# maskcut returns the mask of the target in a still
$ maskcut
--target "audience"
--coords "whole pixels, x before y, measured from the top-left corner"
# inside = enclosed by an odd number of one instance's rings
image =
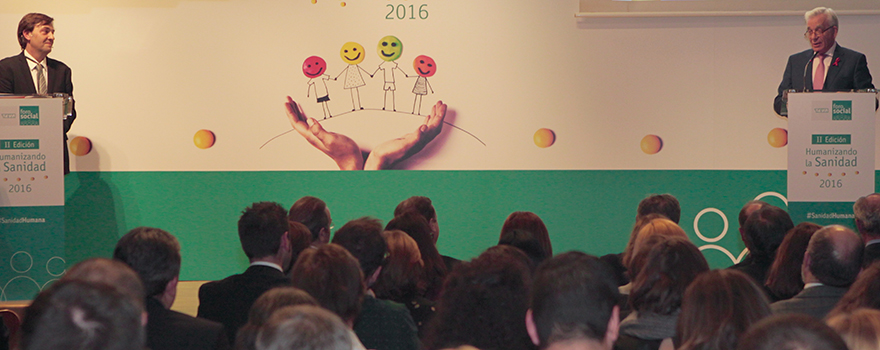
[[[354,348],[346,326],[338,316],[322,308],[308,305],[289,306],[275,312],[261,329],[258,335],[256,345],[256,350],[350,350]]]
[[[437,307],[437,312],[429,325],[425,339],[425,348],[432,350],[470,345],[480,349],[501,349],[512,350],[535,349],[526,330],[524,321],[528,307],[528,299],[530,287],[529,269],[521,259],[508,254],[484,253],[469,262],[464,262],[453,270],[446,280],[443,293]]]
[[[843,313],[829,317],[826,323],[840,335],[848,346],[849,350],[873,350],[880,349],[880,310],[863,308],[855,310],[850,313]]]
[[[805,286],[802,291],[790,299],[776,302],[771,305],[773,313],[803,313],[822,320],[841,298],[856,278],[861,266],[863,246],[858,236],[848,228],[837,225],[831,225],[823,228],[815,232],[809,242],[802,266],[801,272]]]
[[[645,217],[646,221],[641,224],[637,233],[632,239],[632,244],[624,254],[623,261],[626,267],[630,280],[634,279],[643,266],[646,255],[651,248],[653,244],[658,242],[667,237],[676,237],[687,239],[687,235],[684,230],[672,221],[656,214],[651,214]],[[630,283],[619,288],[620,292],[624,295],[629,295],[633,285],[632,280]]]
[[[242,248],[251,264],[244,273],[230,276],[222,280],[206,283],[199,288],[199,298],[198,317],[222,323],[226,329],[228,336],[232,343],[239,328],[246,323],[249,310],[256,299],[267,290],[277,286],[289,285],[289,281],[284,275],[283,266],[287,266],[291,257],[291,245],[289,240],[287,212],[279,204],[272,202],[258,202],[245,209],[238,222],[238,233]]]
[[[540,243],[541,251],[540,257],[548,257],[552,256],[552,247],[548,231],[545,225],[538,215],[531,212],[519,211],[510,214],[503,224],[499,240],[505,239],[512,231],[527,232]]]
[[[407,308],[398,303],[376,298],[371,290],[381,272],[388,249],[387,244],[382,236],[382,226],[379,220],[365,217],[347,223],[335,233],[332,243],[343,247],[357,259],[365,279],[364,283],[368,291],[364,296],[361,306],[361,311],[353,324],[353,329],[362,343],[369,349],[384,349],[416,350],[420,348],[417,332],[417,328]]]
[[[550,257],[544,250],[540,241],[532,232],[522,229],[512,229],[501,233],[500,239],[499,237],[498,245],[505,245],[515,247],[519,249],[527,255],[531,261],[530,266],[535,267]]]
[[[448,272],[445,262],[435,246],[431,237],[431,229],[427,221],[420,215],[411,211],[406,211],[389,221],[385,228],[386,231],[395,230],[399,230],[404,232],[414,239],[418,246],[424,266],[422,280],[425,287],[425,292],[424,297],[430,300],[437,300],[443,287],[443,282]]]
[[[289,226],[288,237],[291,247],[291,256],[290,261],[287,266],[283,266],[283,268],[286,273],[286,277],[290,277],[289,275],[293,265],[301,252],[309,248],[312,244],[311,233],[306,226],[298,222],[292,221],[288,221]]]
[[[378,279],[372,288],[377,298],[394,301],[406,306],[419,330],[419,336],[423,335],[424,326],[433,315],[435,311],[434,302],[423,297],[424,286],[420,278],[424,267],[416,242],[404,232],[397,230],[383,232],[383,236],[387,244],[389,253]]]
[[[157,228],[139,227],[130,231],[119,240],[113,254],[114,259],[123,262],[136,272],[143,283],[146,292],[141,296],[146,298],[147,324],[147,347],[153,350],[230,349],[229,338],[220,323],[193,317],[170,309],[176,297],[181,261],[180,246],[176,238],[166,231]]]
[[[145,296],[146,294],[143,283],[137,273],[124,263],[120,261],[103,258],[91,258],[80,262],[67,269],[60,280],[78,280],[93,283],[101,283],[114,288],[122,294],[132,299],[134,303],[145,310]]]
[[[413,196],[399,203],[394,212],[395,217],[399,216],[407,212],[413,212],[418,214],[424,218],[428,223],[431,229],[431,237],[435,246],[439,238],[439,225],[436,212],[431,200],[427,197],[421,196]],[[451,271],[453,267],[460,263],[460,260],[447,256],[441,256],[446,267],[446,271]]]
[[[669,346],[675,333],[676,322],[681,311],[682,298],[686,288],[699,274],[709,270],[708,265],[698,248],[685,238],[677,237],[668,237],[655,244],[647,253],[644,265],[634,278],[633,287],[629,296],[629,304],[633,312],[620,323],[620,335],[616,344],[617,349],[657,349],[665,343]]]
[[[292,222],[298,222],[306,226],[311,234],[311,246],[316,247],[328,243],[330,240],[332,225],[332,221],[329,209],[324,201],[315,197],[309,196],[305,196],[296,201],[289,210],[288,215],[288,220]]]
[[[249,312],[247,323],[240,328],[236,337],[234,350],[256,350],[256,339],[260,329],[274,312],[287,306],[306,305],[318,306],[317,301],[306,292],[293,287],[275,287],[261,295],[254,303]]]
[[[749,329],[741,338],[737,346],[737,350],[848,350],[846,343],[834,330],[816,318],[800,314],[786,314],[784,315],[773,315],[762,320],[753,325]]]
[[[880,193],[875,193],[859,198],[855,203],[853,208],[856,227],[865,245],[863,261],[863,267],[869,265],[875,261],[880,260]]]
[[[118,289],[105,284],[73,279],[69,279],[56,282],[38,294],[31,304],[26,308],[21,327],[21,350],[136,350],[145,349],[146,331],[143,325],[143,307]]]
[[[767,273],[766,281],[764,285],[769,297],[773,301],[785,300],[791,298],[802,290],[804,286],[800,271],[804,256],[810,239],[815,231],[821,229],[821,226],[813,223],[805,222],[796,226],[791,230],[786,235],[778,249],[776,256]]]
[[[875,262],[861,271],[854,282],[829,313],[828,317],[841,313],[849,313],[861,308],[868,308],[880,310],[880,262]]]
[[[741,230],[742,239],[745,246],[749,251],[749,255],[739,263],[729,268],[741,271],[752,277],[756,284],[763,285],[768,271],[775,257],[777,249],[781,244],[785,236],[794,226],[789,214],[783,209],[766,204],[749,214]],[[747,210],[750,205],[746,205],[743,210]]]
[[[764,294],[764,290],[743,273],[735,270],[725,269],[710,271],[699,275],[686,289],[682,302],[681,310],[676,327],[675,348],[679,350],[735,350],[739,338],[753,324],[771,314],[769,303]]]
[[[619,310],[616,304],[619,297],[613,273],[609,267],[597,258],[580,252],[567,252],[551,258],[539,267],[535,273],[529,309],[526,315],[526,328],[533,343],[546,350],[582,349],[611,350],[618,335]]]

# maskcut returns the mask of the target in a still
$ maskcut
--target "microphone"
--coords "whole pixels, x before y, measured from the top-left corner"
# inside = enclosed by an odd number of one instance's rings
[[[814,59],[818,54],[818,52],[814,51],[814,52],[810,59],[807,63],[804,68],[803,79],[803,87],[804,87],[803,91],[806,92],[807,90],[806,86],[807,76],[807,70],[812,64],[814,60]]]

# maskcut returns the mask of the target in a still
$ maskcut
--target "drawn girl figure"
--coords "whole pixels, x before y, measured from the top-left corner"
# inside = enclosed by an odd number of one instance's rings
[[[413,65],[414,69],[419,76],[412,91],[415,95],[413,110],[412,114],[420,113],[421,102],[424,95],[427,95],[429,90],[432,94],[434,92],[427,79],[435,74],[436,70],[436,65],[434,61],[431,57],[424,55],[420,55],[414,59]]]
[[[328,103],[330,99],[326,83],[331,77],[325,72],[327,67],[325,60],[318,56],[310,56],[303,63],[303,72],[306,77],[310,78],[308,82],[307,97],[309,97],[313,88],[318,103],[322,104],[325,119],[333,116],[330,112]]]
[[[353,42],[347,42],[341,47],[340,55],[343,61],[349,65],[333,80],[336,80],[345,73],[343,88],[350,90],[352,99],[352,112],[358,108],[363,110],[360,100],[358,87],[366,85],[361,73],[362,72],[373,77],[369,73],[358,65],[364,60],[365,56],[364,48],[360,44]]]

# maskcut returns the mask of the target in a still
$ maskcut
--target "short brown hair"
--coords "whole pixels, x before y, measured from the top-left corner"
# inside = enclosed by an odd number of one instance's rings
[[[337,314],[345,320],[352,320],[356,318],[360,311],[365,292],[362,272],[358,262],[346,249],[336,244],[331,243],[315,249],[307,249],[299,257],[292,270],[292,285],[305,291],[314,297],[320,305]]]
[[[28,41],[24,36],[24,32],[32,32],[37,25],[48,25],[54,22],[53,18],[41,13],[28,13],[20,21],[18,26],[17,37],[20,45],[23,50],[26,48]]]

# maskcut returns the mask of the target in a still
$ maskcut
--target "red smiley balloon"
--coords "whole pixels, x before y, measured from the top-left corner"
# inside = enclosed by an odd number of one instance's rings
[[[325,72],[327,67],[325,60],[318,56],[311,56],[306,59],[303,63],[302,67],[304,75],[310,78],[315,78],[321,76]]]
[[[434,61],[431,57],[424,55],[420,55],[414,59],[413,66],[416,71],[420,76],[425,77],[430,77],[434,75],[437,69],[436,65]]]

